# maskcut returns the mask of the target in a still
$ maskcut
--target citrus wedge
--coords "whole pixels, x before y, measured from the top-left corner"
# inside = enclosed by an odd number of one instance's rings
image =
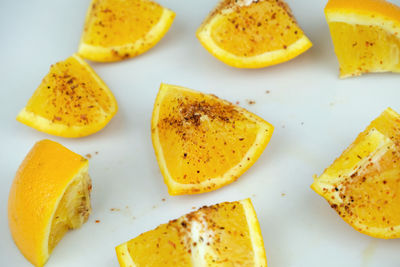
[[[351,76],[355,76],[370,72],[400,72],[400,7],[383,0],[329,0],[325,10],[325,14],[330,30],[333,42],[340,67],[340,77],[343,78]]]
[[[152,118],[152,140],[158,162],[170,195],[203,193],[217,189],[234,181],[250,167],[259,157],[269,141],[273,131],[273,126],[259,117],[239,107],[233,105],[212,95],[208,95],[178,86],[162,84],[155,102]]]
[[[162,225],[131,240],[116,247],[117,256],[121,267],[136,266],[175,266],[179,267],[202,266],[249,266],[266,267],[267,263],[263,241],[258,221],[250,199],[233,202],[226,202],[203,208]]]
[[[87,59],[103,62],[116,61],[136,56],[145,52],[157,44],[170,28],[175,16],[174,12],[150,0],[93,0],[87,13],[85,24],[78,50],[79,55]]]
[[[330,167],[326,169],[322,175],[314,180],[311,188],[325,198],[344,220],[360,232],[378,238],[400,238],[400,126],[400,115],[388,108],[376,119],[357,138]]]
[[[84,158],[55,142],[47,140],[42,140],[33,147],[20,166],[11,187],[8,202],[8,220],[12,236],[21,253],[35,266],[43,266],[54,248],[68,230],[78,228],[86,222],[91,211],[90,198],[91,180],[88,174],[88,161]]]
[[[17,120],[37,130],[50,134],[65,137],[83,137],[94,133],[102,129],[111,119],[117,111],[118,107],[117,103],[112,93],[89,65],[77,55],[73,55],[64,61],[52,65],[49,72],[45,77],[25,107],[17,116]]]
[[[312,46],[312,44],[297,24],[288,5],[283,0],[222,0],[218,6],[209,15],[197,31],[197,37],[205,48],[218,59],[231,66],[241,68],[259,68],[277,64],[287,61],[299,55],[304,52]]]

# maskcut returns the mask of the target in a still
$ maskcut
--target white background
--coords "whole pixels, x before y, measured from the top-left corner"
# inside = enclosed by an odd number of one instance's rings
[[[178,13],[170,30],[157,46],[139,57],[120,62],[104,64],[89,62],[114,93],[119,104],[119,112],[104,130],[86,138],[74,139],[58,138],[39,132],[17,122],[14,118],[23,107],[48,71],[50,65],[66,58],[76,51],[89,1],[71,0],[4,1],[0,3],[0,85],[1,89],[0,120],[0,266],[30,266],[13,243],[7,224],[7,201],[9,188],[18,166],[36,141],[46,138],[50,138],[83,155],[90,153],[90,173],[93,180],[92,215],[82,228],[68,233],[55,249],[46,267],[93,266],[118,266],[114,250],[115,246],[159,225],[191,211],[193,207],[251,197],[261,225],[269,267],[331,266],[390,267],[400,266],[400,240],[379,240],[360,234],[344,222],[329,206],[327,202],[310,189],[313,174],[320,174],[354,139],[367,125],[388,106],[400,111],[399,74],[374,74],[343,80],[338,80],[338,66],[323,11],[326,1],[306,0],[288,0],[301,26],[315,46],[294,60],[277,66],[255,70],[236,69],[225,65],[209,54],[196,39],[194,32],[217,1],[164,0],[159,2]],[[153,104],[160,82],[175,84],[216,95],[233,102],[239,101],[241,106],[264,118],[275,126],[275,132],[265,151],[253,167],[234,183],[211,193],[191,196],[169,196],[158,167],[151,143],[150,122]],[[256,100],[255,105],[249,105],[247,100]],[[121,211],[110,211],[114,207]]]

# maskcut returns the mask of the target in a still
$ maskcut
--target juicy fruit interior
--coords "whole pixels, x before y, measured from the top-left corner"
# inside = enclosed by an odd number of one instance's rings
[[[68,230],[78,228],[86,222],[91,212],[90,196],[91,186],[91,180],[86,170],[79,174],[69,186],[63,196],[54,215],[51,227],[48,245],[49,253],[50,253]]]
[[[390,109],[373,121],[370,125],[341,156],[318,179],[319,183],[318,187],[322,194],[339,214],[344,219],[359,231],[386,238],[392,238],[400,235],[395,227],[400,224],[400,116]],[[383,228],[385,233],[377,233]]]
[[[166,224],[161,225],[153,231],[147,232],[128,242],[128,249],[133,260],[137,266],[174,266],[204,266],[201,263],[211,266],[218,264],[218,266],[254,266],[254,254],[244,209],[240,202],[234,202],[230,203],[223,203],[208,207],[204,207],[197,211],[181,217]]]
[[[139,39],[143,38],[148,32],[159,20],[163,12],[163,8],[156,3],[146,0],[94,0],[90,8],[90,14],[84,28],[83,41],[84,43],[98,46],[109,47],[123,45],[134,42]]]
[[[236,6],[232,7],[228,14],[224,14],[213,26],[212,33],[212,37],[216,43],[227,51],[238,56],[246,57],[258,55],[267,52],[281,49],[285,49],[300,38],[303,34],[302,30],[299,28],[286,3],[279,0],[261,0],[246,6]],[[235,1],[229,0],[225,3],[228,6]],[[213,16],[222,11],[218,10]]]
[[[248,119],[231,104],[223,104],[215,97],[184,91],[172,91],[163,98],[164,105],[160,108],[158,128],[159,139],[167,166],[172,177],[180,183],[200,183],[208,179],[221,176],[234,166],[240,162],[245,154],[253,144],[257,136],[259,127],[256,122]]]
[[[99,87],[98,82],[93,78],[92,74],[73,57],[71,57],[63,61],[55,64],[51,66],[50,71],[43,80],[38,89],[36,90],[26,106],[26,110],[34,113],[49,120],[55,124],[61,124],[69,126],[84,126],[93,123],[97,123],[105,120],[112,109],[109,96],[104,88]]]
[[[335,46],[335,50],[340,66],[340,70],[341,76],[345,77],[351,75],[359,75],[362,73],[387,71],[400,72],[400,37],[390,34],[378,26],[370,26],[351,24],[340,22],[330,22],[329,25],[333,41]]]

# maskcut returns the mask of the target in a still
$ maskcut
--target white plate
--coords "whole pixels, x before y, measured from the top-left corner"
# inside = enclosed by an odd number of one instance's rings
[[[375,239],[359,233],[346,224],[325,201],[310,189],[313,174],[320,174],[352,141],[366,126],[388,106],[400,111],[400,76],[393,74],[376,74],[343,80],[338,80],[338,66],[323,11],[326,1],[305,0],[288,2],[302,27],[314,44],[312,49],[292,61],[277,66],[255,70],[242,70],[229,67],[214,58],[200,45],[195,36],[196,29],[217,1],[203,1],[164,0],[159,2],[175,11],[177,15],[170,31],[158,45],[145,54],[133,59],[109,64],[90,63],[112,90],[119,103],[120,111],[104,130],[89,137],[78,139],[63,139],[41,133],[17,122],[14,117],[26,103],[47,72],[50,65],[66,58],[76,51],[89,1],[76,0],[62,1],[0,1],[0,34],[0,65],[2,96],[0,108],[1,139],[0,166],[0,266],[30,266],[13,243],[7,224],[7,197],[12,180],[21,161],[35,142],[45,138],[50,138],[83,155],[91,153],[90,172],[94,186],[92,202],[93,212],[89,220],[81,229],[68,233],[55,249],[46,267],[81,266],[118,266],[114,250],[115,246],[159,225],[204,205],[251,197],[261,225],[269,266],[281,267],[320,266],[378,266],[391,267],[400,266],[400,241]],[[192,196],[169,196],[158,167],[151,143],[150,120],[154,100],[161,82],[175,84],[213,94],[233,102],[239,101],[241,106],[259,115],[274,125],[276,129],[269,145],[254,166],[235,183],[210,193]],[[255,105],[249,105],[247,100],[256,100]],[[114,207],[121,211],[110,211]]]

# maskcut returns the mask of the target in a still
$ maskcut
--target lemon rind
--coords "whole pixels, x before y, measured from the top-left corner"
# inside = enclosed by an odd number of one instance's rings
[[[104,47],[93,45],[88,44],[83,42],[83,34],[78,48],[78,54],[84,58],[94,61],[103,62],[109,62],[121,60],[123,58],[114,55],[112,51],[116,51],[120,55],[130,55],[126,58],[136,57],[135,56],[142,54],[150,49],[154,46],[163,38],[170,28],[174,20],[176,14],[172,10],[163,7],[163,12],[159,20],[143,38],[137,40],[133,43],[126,44],[118,46]]]
[[[169,194],[171,195],[194,194],[198,194],[213,191],[233,182],[254,164],[262,153],[269,142],[274,130],[272,125],[261,118],[239,107],[236,108],[242,111],[242,114],[246,116],[249,119],[257,122],[260,129],[256,138],[253,144],[240,162],[229,170],[222,176],[214,177],[197,184],[184,184],[176,182],[172,177],[168,170],[163,154],[163,150],[158,140],[158,130],[157,123],[159,119],[159,114],[160,104],[166,92],[166,88],[171,87],[179,88],[181,90],[193,93],[197,93],[199,92],[179,86],[164,84],[162,82],[158,95],[157,95],[152,118],[152,140],[157,160],[159,164],[161,172],[167,185]],[[251,160],[246,160],[249,156]],[[228,101],[220,100],[226,103]],[[264,133],[268,131],[268,135]]]
[[[249,57],[238,56],[223,49],[217,45],[211,36],[212,27],[218,20],[223,18],[224,11],[222,14],[209,19],[207,23],[199,27],[196,34],[201,44],[214,56],[228,65],[239,68],[260,68],[278,64],[288,61],[298,56],[308,50],[312,45],[312,44],[305,34],[285,49],[280,49]]]

